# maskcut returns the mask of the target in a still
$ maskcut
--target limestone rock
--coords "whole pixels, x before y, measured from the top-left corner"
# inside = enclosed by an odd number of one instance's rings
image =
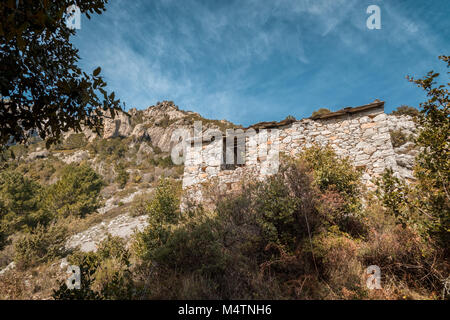
[[[145,125],[143,124],[137,124],[133,130],[131,135],[134,137],[135,141],[149,141],[151,138],[149,134]]]
[[[79,150],[77,151],[71,155],[70,155],[67,157],[62,158],[61,160],[67,164],[76,163],[78,163],[84,160],[90,159],[89,158],[89,153],[85,150]]]
[[[49,152],[48,150],[41,150],[43,151],[38,151],[30,153],[27,158],[27,160],[32,161],[38,159],[43,159],[48,157],[50,153]]]
[[[122,112],[118,112],[113,119],[109,116],[105,116],[104,121],[104,127],[103,138],[105,139],[117,137],[127,137],[131,134],[132,130],[130,118],[128,115]]]

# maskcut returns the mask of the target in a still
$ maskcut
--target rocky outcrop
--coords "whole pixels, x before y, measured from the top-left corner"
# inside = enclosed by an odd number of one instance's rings
[[[104,239],[105,239],[108,233],[114,236],[118,236],[126,240],[128,240],[136,230],[142,231],[147,225],[147,216],[132,217],[127,214],[122,214],[108,222],[103,222],[90,228],[85,231],[73,236],[67,241],[66,246],[67,249],[73,249],[78,247],[82,252],[97,251],[97,245]]]
[[[137,124],[133,130],[131,134],[134,138],[134,141],[138,142],[149,141],[151,140],[151,137],[145,124]]]
[[[79,150],[68,156],[61,157],[61,161],[65,162],[66,164],[77,163],[81,162],[81,161],[89,159],[89,152],[88,152],[85,150]]]
[[[38,150],[38,151],[30,153],[27,158],[28,161],[33,161],[37,159],[43,159],[48,157],[50,153],[49,152],[48,150]]]
[[[159,148],[162,152],[170,152],[172,146],[171,141],[172,133],[177,129],[192,129],[193,122],[196,120],[203,120],[204,129],[210,128],[214,128],[219,126],[232,127],[233,124],[225,120],[213,122],[202,118],[199,114],[189,111],[182,111],[172,101],[163,101],[149,107],[145,110],[130,109],[128,113],[122,112],[118,112],[113,119],[108,112],[103,119],[104,125],[102,139],[108,139],[118,137],[124,137],[122,138],[132,137],[135,143],[149,142],[153,147]],[[90,143],[99,135],[88,128],[83,127],[82,132]],[[70,131],[63,136],[66,138],[76,132]]]
[[[105,139],[117,137],[129,137],[132,131],[131,122],[130,116],[122,112],[118,112],[113,119],[110,115],[105,116],[104,119],[103,138]]]
[[[403,115],[399,116],[391,115],[387,115],[387,124],[389,128],[390,132],[396,131],[402,133],[409,141],[398,147],[394,149],[395,158],[397,165],[397,172],[394,173],[396,176],[410,180],[414,180],[413,171],[414,162],[417,155],[419,151],[416,146],[414,142],[412,142],[417,135],[417,125],[411,116]]]

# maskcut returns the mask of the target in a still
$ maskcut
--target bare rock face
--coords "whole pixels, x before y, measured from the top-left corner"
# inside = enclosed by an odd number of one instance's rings
[[[104,120],[103,139],[119,137],[133,137],[134,143],[150,142],[151,146],[159,148],[163,152],[170,152],[172,145],[171,139],[173,132],[177,129],[191,129],[194,119],[202,120],[201,116],[197,113],[189,111],[182,111],[171,101],[163,101],[142,111],[134,109],[130,109],[128,113],[120,112],[112,119],[109,113],[104,116]],[[217,124],[232,126],[230,122],[224,120],[215,122],[215,124],[210,121],[206,120],[204,124],[204,129],[217,127]],[[82,131],[90,142],[95,138],[97,134],[87,129]]]
[[[45,150],[41,150],[43,151],[38,151],[30,153],[28,157],[27,158],[28,161],[33,161],[37,159],[43,159],[48,157],[49,155],[49,151]]]
[[[157,147],[161,149],[161,151],[165,152],[169,152],[171,148],[171,137],[173,132],[176,128],[172,126],[167,128],[154,126],[156,127],[152,127],[147,130],[148,133],[151,138],[152,145]]]
[[[150,141],[151,139],[151,138],[148,132],[145,124],[137,124],[133,130],[131,135],[134,137],[134,141],[139,142],[146,141]]]
[[[142,144],[141,142],[139,149],[137,153],[137,158],[136,160],[138,164],[141,164],[145,157],[154,153],[154,151],[152,147],[145,142],[143,142]]]
[[[149,119],[153,119],[153,121],[157,124],[167,118],[169,121],[184,118],[189,113],[181,111],[174,103],[170,101],[163,101],[162,103],[158,103],[154,106],[149,107],[148,109],[144,111],[144,116]]]
[[[131,135],[132,129],[130,117],[126,114],[120,111],[113,119],[107,115],[104,119],[104,127],[103,138],[105,139],[117,137],[127,137]]]
[[[142,231],[147,225],[147,217],[145,216],[132,217],[126,213],[121,215],[108,222],[103,222],[90,228],[85,231],[71,237],[66,244],[66,248],[71,249],[78,248],[84,252],[96,251],[99,243],[106,238],[107,234],[109,233],[113,236],[118,236],[128,241],[136,230]]]
[[[98,135],[97,133],[86,127],[84,128],[82,128],[82,132],[83,132],[87,140],[87,141],[92,142]]]
[[[179,108],[170,101],[164,101],[148,108],[142,112],[142,122],[134,127],[132,134],[136,141],[150,141],[153,147],[157,147],[164,152],[169,152],[171,148],[171,139],[173,131],[179,128],[189,128],[185,123],[192,123],[186,119],[192,113],[179,110]],[[133,109],[132,113],[137,114]]]
[[[414,179],[413,172],[413,167],[415,162],[415,158],[418,153],[415,143],[411,141],[407,141],[407,142],[397,148],[394,148],[395,158],[396,162],[398,166],[398,176],[412,180]],[[387,115],[387,123],[390,131],[400,131],[405,137],[412,138],[416,137],[418,129],[416,123],[414,122],[412,117],[405,115],[398,116],[392,115]]]
[[[61,160],[67,164],[76,163],[78,163],[84,160],[90,159],[89,158],[89,153],[85,150],[79,150],[74,153],[73,154],[63,158]]]

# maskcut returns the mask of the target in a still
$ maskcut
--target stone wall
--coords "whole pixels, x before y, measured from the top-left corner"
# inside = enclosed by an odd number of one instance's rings
[[[306,119],[266,129],[255,130],[251,127],[243,131],[254,133],[249,135],[245,139],[245,164],[236,166],[231,169],[223,166],[224,142],[220,135],[216,134],[214,139],[207,135],[203,137],[201,145],[187,147],[183,181],[186,197],[185,201],[202,202],[204,197],[204,186],[210,184],[225,190],[232,190],[236,189],[243,177],[249,176],[261,179],[276,172],[277,168],[273,166],[277,159],[278,152],[294,157],[300,153],[302,149],[310,147],[315,144],[321,146],[329,145],[334,149],[338,156],[349,157],[356,167],[363,170],[363,182],[370,188],[374,187],[373,178],[379,175],[387,168],[391,168],[403,177],[411,178],[410,168],[401,167],[396,162],[404,156],[397,154],[392,145],[389,131],[395,129],[404,129],[412,134],[415,130],[414,122],[410,118],[389,116],[384,113],[384,103],[377,102],[372,105],[355,108],[347,108],[322,118],[314,119]],[[261,142],[268,142],[266,147]]]

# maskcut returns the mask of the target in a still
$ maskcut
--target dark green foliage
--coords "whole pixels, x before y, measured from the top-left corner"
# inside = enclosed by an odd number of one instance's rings
[[[47,139],[47,146],[58,141],[62,133],[72,129],[79,133],[83,124],[98,131],[102,124],[102,112],[122,109],[119,105],[120,101],[115,99],[114,92],[108,95],[105,90],[106,84],[100,75],[100,68],[95,69],[91,76],[84,72],[77,66],[79,59],[78,52],[69,41],[76,31],[68,29],[65,22],[67,8],[73,1],[66,0],[62,1],[0,1],[0,97],[0,106],[2,113],[2,121],[0,125],[0,145],[4,145],[12,138],[19,143],[30,139],[29,130],[34,130],[40,138]],[[89,13],[101,14],[105,9],[106,0],[86,0],[77,2],[82,12],[89,17]]]
[[[226,269],[226,258],[221,249],[222,247],[219,240],[219,234],[216,222],[210,218],[198,221],[192,220],[178,229],[174,230],[167,239],[163,246],[157,247],[152,254],[152,261],[164,268],[175,269],[179,272],[194,272],[199,273],[205,276],[216,276],[221,274]]]
[[[124,188],[129,178],[129,173],[127,172],[123,163],[119,163],[116,167],[115,169],[116,171],[116,181],[119,185],[120,188]]]
[[[53,293],[53,298],[57,300],[97,300],[104,299],[108,300],[129,299],[132,297],[132,291],[133,285],[129,268],[130,266],[130,254],[126,248],[123,239],[108,234],[107,238],[100,243],[97,251],[88,253],[78,252],[69,257],[69,262],[80,267],[81,275],[81,289],[77,289],[69,290],[64,282],[60,284],[60,288]]]
[[[124,158],[128,150],[127,140],[118,137],[116,138],[106,139],[102,139],[98,138],[92,143],[89,146],[90,151],[94,153],[99,155],[100,159],[107,160],[105,159],[116,160],[120,160]]]
[[[41,201],[41,195],[42,189],[40,185],[26,178],[21,174],[15,171],[8,170],[0,173],[0,223],[3,227],[3,231],[11,233],[26,226],[31,227],[36,226],[38,222],[48,222],[48,218],[40,211]]]
[[[83,217],[97,209],[100,205],[98,197],[103,184],[102,178],[93,170],[87,165],[69,165],[63,170],[62,175],[59,181],[52,185],[47,189],[44,202],[45,210],[52,213],[55,217],[61,217],[74,216]]]
[[[407,186],[403,181],[398,178],[394,176],[392,169],[386,169],[381,179],[377,183],[378,187],[377,192],[378,197],[380,198],[384,206],[388,209],[389,213],[393,214],[399,223],[405,226],[409,221],[411,217],[408,206],[408,194],[409,190]]]
[[[179,207],[179,198],[176,193],[176,188],[175,183],[168,179],[161,179],[158,184],[158,186],[156,189],[154,197],[150,203],[148,211],[149,221],[149,225],[154,225],[173,224],[177,222],[180,216]]]
[[[434,239],[447,250],[450,250],[450,152],[449,144],[450,144],[449,136],[450,128],[450,100],[448,88],[450,84],[442,85],[437,85],[436,81],[440,74],[432,71],[421,79],[417,79],[409,78],[409,80],[425,90],[430,100],[420,104],[420,114],[417,120],[421,126],[417,140],[417,146],[423,147],[423,151],[419,154],[416,160],[415,175],[418,179],[416,196],[417,205],[424,216],[430,236]],[[442,56],[438,57],[447,64],[448,69],[450,66],[450,56]]]
[[[160,246],[165,244],[170,234],[170,230],[171,226],[177,223],[180,217],[179,206],[179,199],[176,193],[174,184],[170,180],[162,179],[159,182],[152,200],[149,204],[147,209],[148,215],[148,220],[149,224],[145,230],[136,234],[135,245],[134,247],[137,255],[148,260],[154,254],[154,250]]]
[[[150,159],[150,164],[164,168],[172,167],[176,165],[172,162],[172,160],[171,156],[166,156],[168,157],[159,157]]]
[[[37,265],[44,262],[49,261],[57,257],[61,257],[65,252],[64,246],[67,235],[67,229],[58,225],[52,224],[48,226],[39,225],[34,229],[28,233],[23,234],[21,237],[14,242],[15,255],[14,259],[18,267],[23,269]]]
[[[81,149],[87,145],[87,141],[84,134],[83,133],[80,133],[76,134],[72,134],[68,136],[65,140],[62,145],[62,149],[67,150]]]
[[[276,243],[285,246],[293,251],[298,243],[298,236],[301,236],[299,223],[304,222],[299,215],[299,203],[295,197],[293,197],[284,180],[281,176],[278,175],[269,179],[267,183],[263,184],[258,191],[255,201],[256,210],[261,213],[261,224],[264,236],[266,241]]]
[[[359,199],[361,194],[360,183],[361,172],[357,171],[351,164],[348,158],[343,159],[338,158],[332,149],[328,147],[323,149],[314,145],[304,153],[302,157],[313,171],[314,178],[316,184],[322,192],[329,191],[337,191],[344,199],[346,203],[346,209],[350,212],[354,212],[358,211],[360,207],[360,203]]]
[[[100,294],[96,292],[91,289],[93,273],[94,274],[96,270],[91,268],[91,262],[88,258],[84,258],[79,264],[81,276],[81,289],[69,289],[65,283],[61,283],[59,288],[53,292],[52,297],[56,300],[101,300],[102,298]]]
[[[296,120],[295,116],[289,115],[285,118],[285,120],[296,121]]]
[[[0,251],[3,250],[3,249],[7,242],[7,234],[5,230],[4,231],[5,226],[4,228],[3,224],[0,224]]]
[[[396,110],[392,111],[392,114],[397,116],[406,115],[413,117],[418,117],[419,115],[419,110],[413,107],[403,105],[399,107]]]

